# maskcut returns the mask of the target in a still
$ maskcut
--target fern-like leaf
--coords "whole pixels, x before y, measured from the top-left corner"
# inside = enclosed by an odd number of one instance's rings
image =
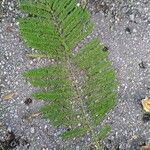
[[[111,130],[111,127],[109,125],[105,125],[100,131],[98,135],[99,139],[104,139]]]
[[[112,68],[111,62],[108,59],[108,53],[102,50],[103,46],[97,38],[87,44],[74,56],[72,52],[76,45],[88,35],[90,34],[93,28],[93,24],[90,20],[90,16],[87,10],[77,6],[75,0],[26,0],[21,3],[20,9],[30,15],[24,18],[20,19],[20,27],[21,33],[29,47],[32,47],[37,49],[41,55],[47,56],[47,58],[56,58],[57,64],[29,71],[24,74],[35,87],[39,87],[43,90],[33,94],[33,98],[48,101],[47,105],[41,108],[41,110],[46,117],[49,118],[56,127],[62,125],[71,127],[70,131],[66,131],[61,137],[68,138],[79,137],[85,135],[88,131],[91,135],[94,143],[98,149],[102,149],[99,143],[99,137],[103,137],[108,128],[104,128],[102,136],[98,136],[101,134],[96,132],[96,127],[100,124],[107,112],[112,108],[113,108],[116,102],[116,91],[117,85],[115,77],[115,72]]]

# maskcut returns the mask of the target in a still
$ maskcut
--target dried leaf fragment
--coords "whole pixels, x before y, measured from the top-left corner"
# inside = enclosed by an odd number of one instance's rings
[[[150,144],[146,144],[148,145],[142,146],[140,150],[150,150]]]
[[[16,94],[17,93],[10,93],[6,95],[3,97],[3,100],[9,100],[13,98]]]
[[[30,121],[32,121],[32,119],[38,117],[42,115],[42,113],[40,112],[36,112],[34,113],[30,113],[23,116],[23,119]]]
[[[143,108],[146,112],[150,112],[150,98],[146,98],[142,100],[142,104]]]
[[[7,26],[6,29],[7,32],[13,32],[13,28],[11,26]]]
[[[26,54],[26,58],[27,57],[31,59],[34,59],[39,58],[41,59],[46,58],[50,58],[46,55],[42,54]]]
[[[40,112],[36,112],[30,115],[32,116],[29,117],[34,118],[42,115],[42,113]]]

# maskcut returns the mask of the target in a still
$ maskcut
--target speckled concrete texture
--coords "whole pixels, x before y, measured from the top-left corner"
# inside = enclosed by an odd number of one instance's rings
[[[95,24],[95,29],[91,35],[88,38],[98,37],[109,49],[109,57],[112,61],[117,73],[117,78],[119,83],[118,96],[118,101],[117,105],[108,115],[102,124],[108,123],[112,125],[112,130],[109,136],[104,141],[105,148],[111,150],[115,150],[118,148],[120,150],[136,150],[136,146],[143,140],[144,142],[150,140],[150,121],[144,122],[142,119],[143,115],[143,111],[140,103],[141,99],[150,96],[150,14],[150,1],[146,0],[121,0],[123,1],[115,0],[94,0],[89,2],[88,7],[92,14],[92,19]],[[20,36],[18,18],[24,16],[18,9],[16,0],[3,0],[1,10],[3,10],[3,14],[0,20],[0,99],[0,140],[3,141],[6,137],[6,133],[11,130],[15,134],[15,138],[20,142],[15,143],[14,149],[23,150],[27,149],[32,150],[87,150],[91,139],[89,135],[84,138],[75,139],[71,141],[63,141],[59,136],[65,129],[61,127],[57,129],[52,127],[50,122],[45,119],[38,113],[41,106],[44,105],[44,102],[32,100],[32,101],[28,106],[24,102],[29,98],[31,98],[31,93],[36,90],[26,80],[22,75],[26,70],[53,63],[51,60],[29,59],[26,55],[34,50],[27,47]],[[14,93],[13,98],[9,100],[4,100],[5,95],[11,94]],[[8,149],[12,149],[11,145]],[[137,142],[134,141],[139,138]]]

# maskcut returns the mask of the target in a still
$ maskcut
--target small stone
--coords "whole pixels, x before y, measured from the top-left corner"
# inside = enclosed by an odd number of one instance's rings
[[[128,27],[126,27],[125,32],[131,34],[131,29]]]
[[[135,17],[135,15],[133,14],[130,15],[130,20],[133,21],[134,21]]]
[[[76,146],[76,150],[79,150],[80,147],[78,146]]]
[[[8,127],[7,130],[8,132],[12,132],[12,131],[11,127]]]
[[[139,62],[139,67],[143,69],[147,68],[146,67],[146,64],[143,60],[140,64]]]
[[[5,37],[1,34],[0,38],[3,39]]]
[[[82,125],[79,123],[78,126],[79,127]]]
[[[19,22],[17,22],[16,24],[18,27],[19,23]]]
[[[77,3],[77,7],[81,6],[80,5],[80,3]]]
[[[33,63],[33,61],[30,61],[31,66]]]
[[[47,129],[49,127],[46,125],[45,124],[44,129]]]
[[[150,113],[144,113],[142,118],[143,122],[147,122],[150,121]]]
[[[30,131],[33,135],[35,132],[35,128],[33,127],[31,127]]]
[[[77,115],[78,120],[80,117],[80,115]]]
[[[133,29],[133,32],[136,33],[138,31],[135,29]]]

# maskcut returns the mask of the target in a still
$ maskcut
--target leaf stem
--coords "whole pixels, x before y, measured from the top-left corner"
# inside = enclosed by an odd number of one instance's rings
[[[88,127],[90,132],[91,132],[93,140],[94,138],[94,143],[96,147],[97,150],[102,150],[102,146],[101,146],[97,137],[95,134],[94,130],[94,126],[91,120],[88,119],[87,114],[88,114],[85,107],[84,108],[84,103],[82,97],[81,99],[82,95],[78,87],[78,84],[74,81],[76,78],[75,73],[74,75],[74,70],[72,68],[72,63],[71,65],[70,60],[68,60],[67,63],[68,71],[70,72],[71,80],[72,78],[73,87],[75,87],[75,89],[74,89],[76,92],[77,98],[80,103],[82,114],[84,121],[85,119],[85,123]]]

